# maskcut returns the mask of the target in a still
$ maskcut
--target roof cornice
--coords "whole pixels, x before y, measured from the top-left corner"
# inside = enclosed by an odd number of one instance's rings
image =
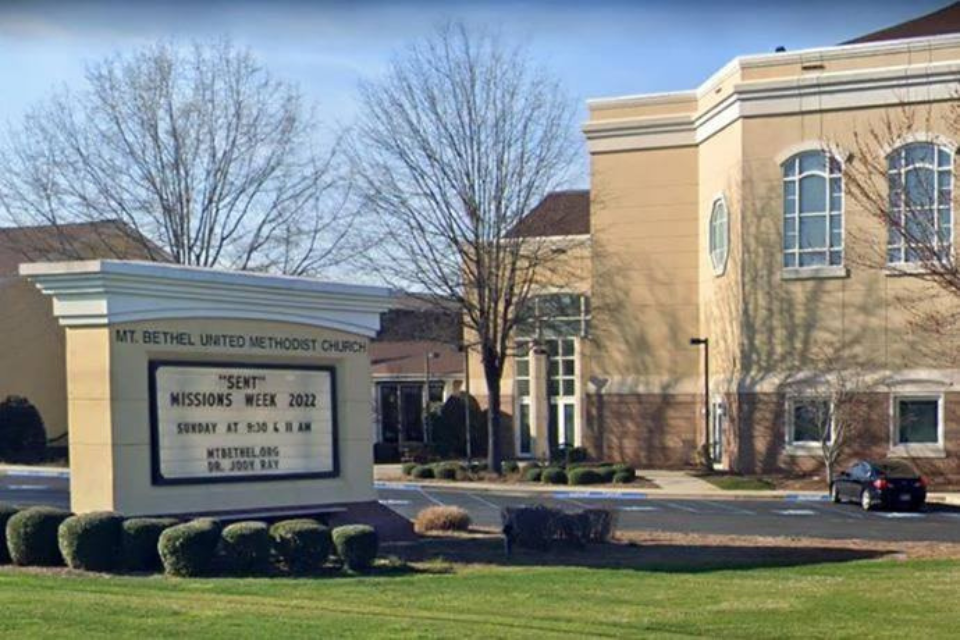
[[[380,314],[390,308],[392,298],[389,290],[384,288],[323,282],[307,278],[219,270],[158,263],[105,260],[22,264],[19,273],[35,283],[40,291],[54,298],[54,313],[63,326],[99,326],[116,323],[164,319],[191,319],[204,318],[276,321],[335,329],[372,337],[378,332]]]

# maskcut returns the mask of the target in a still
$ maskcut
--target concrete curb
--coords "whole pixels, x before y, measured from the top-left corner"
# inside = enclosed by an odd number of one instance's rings
[[[59,468],[47,468],[16,465],[0,465],[0,476],[9,477],[40,477],[63,478],[69,478],[70,473],[69,469]]]
[[[544,494],[552,497],[574,499],[578,498],[629,499],[683,499],[706,500],[781,500],[794,502],[830,500],[828,494],[817,492],[757,491],[750,492],[746,491],[689,492],[673,492],[661,489],[630,489],[626,488],[588,489],[562,489],[560,485],[555,486],[545,485],[497,485],[489,483],[452,482],[376,481],[375,488],[381,489],[410,490],[417,491],[427,489],[452,490],[491,493],[511,493]]]

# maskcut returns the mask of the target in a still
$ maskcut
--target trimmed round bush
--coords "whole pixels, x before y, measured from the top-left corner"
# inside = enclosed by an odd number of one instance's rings
[[[550,467],[543,470],[540,478],[542,483],[547,484],[567,484],[568,480],[566,472],[563,469],[555,467]]]
[[[7,547],[6,532],[6,526],[9,519],[20,510],[10,505],[0,504],[0,564],[6,564],[10,562],[9,552]]]
[[[502,469],[503,473],[508,474],[514,474],[519,473],[520,467],[517,461],[511,460],[502,462]]]
[[[411,476],[413,469],[420,465],[415,462],[404,462],[401,466],[402,475],[407,476]]]
[[[122,517],[113,512],[91,512],[72,516],[64,520],[58,527],[58,542],[60,552],[67,566],[74,569],[93,571],[108,571],[117,567],[121,557],[121,539]]]
[[[58,530],[61,523],[72,515],[68,511],[47,507],[32,507],[19,512],[11,516],[7,522],[6,531],[7,545],[12,562],[18,565],[53,566],[62,565],[63,561],[58,542]]]
[[[416,532],[439,531],[467,531],[472,523],[468,512],[462,508],[454,506],[437,506],[426,507],[418,513],[414,522]]]
[[[332,532],[332,540],[337,553],[343,562],[344,568],[351,572],[365,572],[372,566],[377,554],[379,543],[378,535],[375,529],[367,525],[347,525],[334,528]]]
[[[426,465],[416,465],[411,472],[411,477],[417,479],[433,479],[435,475],[433,467]]]
[[[42,461],[46,454],[47,437],[43,420],[37,408],[27,399],[19,396],[9,396],[0,403],[0,461],[31,464]]]
[[[604,478],[596,469],[587,467],[580,467],[572,469],[568,473],[568,483],[571,485],[587,485],[600,484],[604,482]]]
[[[330,530],[313,519],[293,519],[277,522],[271,527],[269,533],[273,543],[273,548],[284,568],[294,574],[303,575],[314,572],[325,564],[331,552],[332,544]]]
[[[616,468],[612,465],[607,464],[595,468],[595,470],[601,477],[601,481],[604,483],[609,483],[613,482],[614,477],[616,473]]]
[[[269,567],[271,547],[271,540],[268,528],[265,523],[257,521],[245,521],[231,524],[223,529],[221,535],[220,547],[221,557],[225,568],[232,573],[246,575],[262,573]]]
[[[522,474],[523,480],[529,482],[540,482],[543,470],[543,469],[538,466],[528,466]]]
[[[126,569],[133,571],[155,571],[163,568],[158,549],[159,539],[163,531],[180,523],[177,518],[143,518],[131,518],[124,521],[121,526],[121,550],[122,566]]]
[[[218,521],[207,518],[202,518],[168,528],[161,533],[158,543],[159,554],[166,573],[173,576],[190,577],[203,575],[208,572],[213,562],[220,538],[221,528]]]
[[[434,465],[433,469],[435,478],[450,481],[457,480],[458,474],[461,470],[461,464],[454,462],[444,462]]]
[[[633,483],[636,479],[636,471],[631,467],[625,467],[617,470],[613,477],[613,482],[620,484]]]

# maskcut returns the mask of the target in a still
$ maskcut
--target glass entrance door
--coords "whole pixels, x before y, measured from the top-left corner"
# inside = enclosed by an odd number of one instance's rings
[[[576,362],[576,341],[572,338],[555,338],[545,340],[548,358],[549,433],[551,448],[570,446],[577,446],[577,431]]]
[[[710,418],[711,426],[711,455],[712,461],[716,464],[721,464],[723,460],[725,427],[727,418],[726,413],[726,407],[724,401],[713,401],[711,408],[711,414]]]

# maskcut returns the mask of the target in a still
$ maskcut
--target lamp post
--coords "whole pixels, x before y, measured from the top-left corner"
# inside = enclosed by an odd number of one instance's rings
[[[710,410],[709,369],[709,339],[705,337],[695,337],[690,339],[691,346],[703,346],[704,360],[704,463],[708,468],[712,468],[712,455],[710,439]]]

